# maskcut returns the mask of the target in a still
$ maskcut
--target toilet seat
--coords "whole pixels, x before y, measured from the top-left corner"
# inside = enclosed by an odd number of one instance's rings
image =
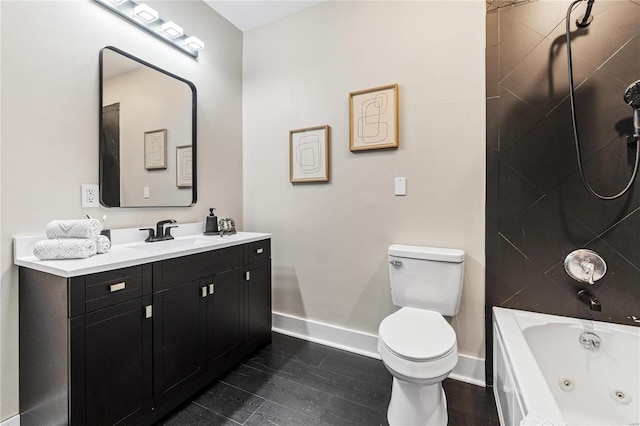
[[[432,311],[408,307],[404,307],[384,319],[381,323],[379,329],[379,337],[387,348],[395,355],[403,359],[418,362],[422,362],[434,360],[447,356],[456,346],[456,336],[454,330],[440,314]]]
[[[454,330],[439,313],[415,308],[405,307],[383,320],[379,328],[378,351],[385,365],[395,377],[401,380],[416,383],[426,384],[439,382],[448,376],[457,363],[458,358],[456,338]]]

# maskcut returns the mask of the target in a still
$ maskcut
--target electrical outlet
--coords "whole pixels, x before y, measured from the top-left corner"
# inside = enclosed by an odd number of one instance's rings
[[[93,184],[81,184],[82,198],[82,207],[85,208],[95,207],[99,207],[99,185]]]

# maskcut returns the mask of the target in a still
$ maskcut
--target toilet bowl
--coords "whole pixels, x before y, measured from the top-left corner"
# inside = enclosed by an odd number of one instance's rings
[[[383,363],[393,376],[392,392],[387,417],[390,425],[446,425],[448,420],[445,395],[441,383],[451,373],[457,362],[458,356],[455,332],[442,315],[452,316],[458,313],[463,280],[464,262],[464,251],[455,249],[401,245],[391,245],[389,249],[389,269],[392,300],[399,310],[383,319],[379,328],[377,348]]]
[[[442,316],[436,312],[408,307],[404,307],[384,319],[379,327],[378,350],[384,364],[393,376],[392,395],[387,415],[390,425],[447,425],[446,397],[442,389],[441,383],[450,373],[457,363],[458,356],[455,332]]]

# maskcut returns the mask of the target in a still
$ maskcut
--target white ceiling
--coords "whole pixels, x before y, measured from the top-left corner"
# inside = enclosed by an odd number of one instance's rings
[[[285,0],[281,1],[267,0],[204,0],[208,5],[243,32],[260,26],[279,19],[318,4],[326,0],[307,0],[289,1]]]

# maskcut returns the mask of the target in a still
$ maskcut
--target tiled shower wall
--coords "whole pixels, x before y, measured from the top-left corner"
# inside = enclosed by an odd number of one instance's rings
[[[497,306],[640,326],[631,316],[640,317],[640,177],[628,194],[615,201],[601,201],[588,194],[581,182],[573,143],[568,86],[565,32],[565,16],[569,1],[534,1],[501,8],[487,14],[487,209],[486,238],[487,379],[490,384],[492,354],[491,307]],[[640,78],[640,1],[596,1],[593,8],[594,20],[587,30],[576,30],[572,24],[572,44],[578,125],[586,177],[594,189],[607,195],[617,192],[625,186],[633,170],[635,147],[627,147],[626,137],[633,133],[632,109],[622,101],[625,89]],[[599,253],[609,266],[606,275],[594,285],[577,283],[564,272],[563,262],[567,254],[578,248],[589,248]],[[602,303],[602,312],[592,311],[576,297],[580,288],[589,288]],[[572,15],[572,22],[585,11],[584,1]]]

